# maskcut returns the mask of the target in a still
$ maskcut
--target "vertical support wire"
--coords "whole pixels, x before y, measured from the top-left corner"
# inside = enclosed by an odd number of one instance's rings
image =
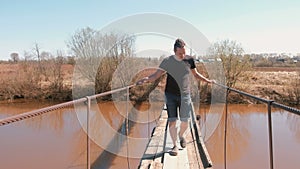
[[[270,169],[273,169],[274,168],[273,159],[273,143],[272,128],[272,122],[271,109],[271,105],[273,101],[269,101],[268,104],[268,125],[269,141],[269,149],[270,165]]]
[[[224,130],[224,169],[228,168],[227,167],[227,125],[228,109],[228,102],[229,88],[227,88],[226,93],[225,99],[226,97],[225,104],[225,117],[224,121],[225,119]]]
[[[129,98],[129,89],[127,86],[126,93],[126,136],[130,135],[129,134],[129,117],[128,119],[129,114],[128,110]]]
[[[91,100],[89,96],[85,97],[87,98],[87,128],[86,126],[87,130],[86,133],[87,131],[87,169],[90,169],[91,168],[90,159],[90,144],[89,133],[90,135],[89,130],[90,130],[89,127],[90,123],[89,125],[90,121],[89,123],[90,116],[89,118],[90,114],[91,104]]]
[[[127,159],[128,169],[130,169],[129,154],[129,116],[128,118],[129,114],[129,110],[128,112],[129,106],[129,87],[127,87],[126,90],[126,134],[127,150]]]
[[[150,110],[150,100],[148,104],[147,118],[147,137],[149,141],[150,139],[151,136],[150,135],[150,116],[149,118]]]

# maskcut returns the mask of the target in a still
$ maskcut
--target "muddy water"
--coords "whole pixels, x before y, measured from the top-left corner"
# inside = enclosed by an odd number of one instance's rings
[[[87,135],[78,119],[81,113],[85,114],[86,106],[82,107],[83,112],[76,113],[74,108],[62,109],[47,113],[43,115],[21,121],[0,127],[0,169],[17,169],[21,168],[28,169],[82,169],[87,168]],[[97,125],[93,123],[96,116],[91,114],[90,126],[91,130],[91,135],[95,136],[100,136],[101,140],[108,140],[109,145],[115,151],[106,151],[106,149],[111,150],[96,142],[100,140],[91,140],[91,147],[90,156],[92,168],[111,168],[116,169],[133,168],[137,168],[139,162],[139,158],[127,158],[118,154],[122,151],[127,150],[129,155],[136,154],[140,155],[144,152],[146,144],[142,145],[129,145],[128,150],[126,140],[116,137],[110,138],[110,133],[100,128],[103,124]],[[158,122],[150,119],[158,119],[163,103],[152,103],[151,105],[144,103],[140,105],[135,105],[136,110],[140,110],[136,116],[142,119],[149,119],[150,123],[141,122],[139,123],[130,122],[128,128],[129,136],[131,137],[148,139],[154,126]],[[102,116],[115,131],[114,135],[117,133],[124,136],[124,113],[120,114],[117,109],[112,102],[107,102],[96,105],[101,111]],[[0,104],[0,117],[3,118],[49,105],[50,104],[32,103],[13,105]],[[120,107],[126,107],[123,102]],[[130,106],[129,111],[134,110]],[[95,108],[95,104],[91,109]]]
[[[270,165],[269,160],[269,153],[267,109],[266,105],[230,105],[228,113],[227,136],[227,149],[226,154],[227,164],[227,168],[232,169],[250,169],[254,168],[259,169],[268,169]],[[289,168],[298,169],[300,165],[299,157],[300,153],[300,116],[276,109],[272,109],[273,140],[274,154],[274,168],[280,169]],[[224,117],[223,115],[218,127],[210,138],[205,142],[214,165],[214,169],[224,169]],[[204,109],[202,109],[200,114],[204,115]]]
[[[67,169],[83,169],[87,167],[86,156],[87,138],[79,119],[81,115],[76,114],[74,108],[68,108],[55,111],[33,118],[0,127],[0,169],[16,169],[20,168],[31,169]],[[263,105],[230,105],[228,115],[227,142],[227,168],[234,169],[269,168],[269,161],[268,136],[266,107]],[[91,113],[92,142],[91,140],[91,167],[104,169],[108,168],[115,169],[137,168],[139,162],[139,158],[125,158],[122,153],[128,151],[130,155],[141,155],[144,151],[146,144],[143,143],[137,144],[118,136],[111,137],[104,125],[103,121],[99,122],[96,115],[100,112]],[[286,112],[273,109],[274,162],[275,168],[299,168],[300,162],[298,159],[300,150],[300,117]],[[136,121],[140,121],[138,123],[130,122],[128,128],[129,136],[135,138],[148,138],[157,122],[153,119],[157,119],[161,109],[162,102],[150,105],[145,103],[144,104],[128,107],[129,113],[135,109],[140,112],[131,114],[131,120]],[[206,145],[210,154],[215,169],[224,168],[224,116],[222,116],[219,124],[213,124],[218,126],[209,138],[206,137]],[[127,127],[123,125],[126,104],[121,103],[122,110],[118,109],[113,102],[106,102],[97,105],[103,118],[119,135],[124,135]],[[0,104],[0,118],[6,117],[49,105],[49,103],[21,103],[13,105]],[[205,117],[210,108],[203,106],[200,110],[201,117]],[[108,140],[106,146],[102,145],[103,140]],[[211,121],[205,121],[203,125],[208,125]],[[86,109],[83,104],[82,110]],[[151,123],[146,123],[147,119]]]

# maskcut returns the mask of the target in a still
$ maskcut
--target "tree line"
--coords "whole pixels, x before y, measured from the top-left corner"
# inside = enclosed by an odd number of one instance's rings
[[[72,84],[67,85],[65,82],[62,66],[66,64],[76,65],[76,69],[84,81],[77,83],[82,89],[91,87],[95,89],[92,94],[108,91],[114,88],[126,86],[133,82],[138,77],[132,77],[145,66],[157,65],[162,58],[152,60],[153,64],[146,59],[137,58],[135,55],[135,43],[136,37],[125,33],[115,33],[113,32],[104,34],[97,30],[88,27],[75,32],[67,42],[67,46],[71,52],[70,56],[66,57],[59,51],[55,54],[50,53],[42,50],[38,44],[35,44],[33,48],[30,52],[24,52],[24,58],[20,58],[18,53],[11,53],[11,62],[19,64],[18,71],[14,77],[0,80],[0,98],[11,99],[18,97],[31,98],[38,98],[60,100],[72,100]],[[207,57],[214,58],[222,62],[206,63],[205,68],[204,73],[211,72],[206,75],[230,87],[236,87],[237,82],[254,66],[251,56],[245,54],[241,44],[233,40],[225,39],[212,44],[208,51]],[[84,96],[87,92],[77,93],[76,97]],[[112,81],[115,75],[117,80]],[[123,70],[118,71],[122,66]],[[149,89],[154,89],[150,86]]]

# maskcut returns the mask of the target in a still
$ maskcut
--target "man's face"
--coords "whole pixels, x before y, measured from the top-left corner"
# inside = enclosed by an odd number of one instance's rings
[[[179,59],[183,59],[185,56],[185,48],[184,47],[182,48],[177,48],[175,52],[175,54]]]

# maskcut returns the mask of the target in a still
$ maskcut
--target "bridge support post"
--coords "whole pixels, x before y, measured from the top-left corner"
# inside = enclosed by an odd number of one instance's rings
[[[226,97],[225,104],[225,116],[224,131],[224,169],[227,169],[227,123],[228,119],[227,121],[228,117],[228,97],[230,90],[230,88],[227,88],[226,91],[225,99]]]
[[[88,96],[86,96],[87,102],[87,125],[86,123],[87,127],[86,125],[87,140],[87,169],[90,169],[91,168],[90,159],[90,146],[89,131],[89,126],[90,120],[89,122],[90,117],[88,116],[90,116],[91,102],[91,98]]]
[[[273,158],[273,143],[272,128],[272,122],[271,109],[271,105],[273,101],[269,100],[271,101],[268,101],[268,124],[269,140],[269,149],[270,165],[270,169],[274,169]]]

